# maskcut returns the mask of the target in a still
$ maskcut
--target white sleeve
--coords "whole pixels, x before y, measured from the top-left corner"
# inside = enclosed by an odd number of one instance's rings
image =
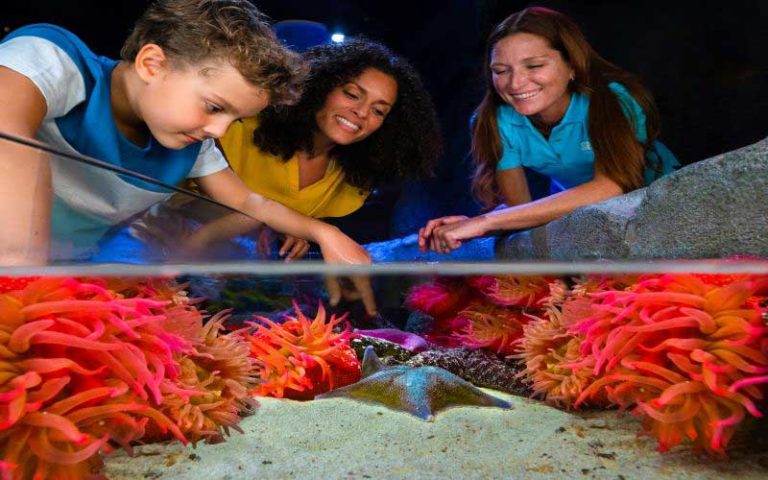
[[[46,120],[62,117],[78,104],[85,100],[86,93],[84,81],[82,75],[75,64],[66,52],[49,40],[32,36],[20,36],[0,44],[0,65],[13,70],[29,78],[37,87],[44,97],[47,105]]]
[[[210,139],[205,139],[203,143],[195,163],[189,173],[187,178],[194,178],[207,176],[220,171],[228,167],[228,164],[223,155],[216,146],[214,140]]]

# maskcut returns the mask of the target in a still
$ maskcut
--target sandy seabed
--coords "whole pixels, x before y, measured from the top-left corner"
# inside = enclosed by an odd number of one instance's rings
[[[628,415],[618,416],[616,412],[569,413],[526,399],[488,390],[492,394],[514,402],[515,409],[461,407],[440,412],[433,422],[425,422],[407,414],[344,399],[330,399],[307,402],[263,398],[255,415],[245,418],[241,424],[245,434],[234,433],[224,444],[184,447],[180,443],[138,447],[133,458],[120,451],[107,458],[105,473],[109,479],[188,479],[192,480],[279,479],[588,479],[768,479],[768,452],[764,446],[756,448],[752,439],[735,439],[729,461],[713,461],[693,454],[687,449],[679,448],[663,455],[656,452],[655,439],[637,436],[640,421]]]

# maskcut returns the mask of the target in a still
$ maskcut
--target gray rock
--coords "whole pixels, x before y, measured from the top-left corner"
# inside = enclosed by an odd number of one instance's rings
[[[629,258],[714,258],[742,254],[768,256],[768,231],[765,226],[768,219],[768,138],[754,145],[730,152],[690,166],[652,184],[628,232],[628,236],[631,240]]]
[[[550,258],[550,253],[548,237],[548,230],[544,227],[540,227],[513,234],[506,238],[499,239],[496,245],[496,256],[502,258],[521,259],[546,259]]]
[[[551,259],[561,261],[570,261],[580,259],[623,258],[627,256],[629,247],[625,239],[628,225],[644,197],[646,189],[640,189],[629,194],[613,198],[597,204],[581,208],[545,226],[522,232],[498,243],[498,255],[505,258],[526,259]]]
[[[358,336],[350,341],[350,345],[353,349],[358,359],[362,360],[365,351],[368,346],[372,346],[376,354],[386,364],[400,364],[405,362],[412,358],[416,353],[406,349],[395,343],[379,338],[358,334]]]
[[[519,374],[519,368],[513,362],[507,363],[494,354],[483,350],[470,350],[463,348],[450,348],[424,351],[410,358],[405,364],[412,367],[431,366],[442,368],[477,386],[499,390],[525,396],[529,396],[531,392]]]
[[[512,235],[498,242],[496,255],[502,258],[559,260],[684,258],[688,259],[719,258],[740,254],[768,257],[768,232],[765,227],[768,216],[768,138],[753,145],[693,164],[655,182],[647,188],[594,205],[581,208],[544,226]]]
[[[414,309],[409,315],[404,328],[404,331],[417,334],[419,335],[431,329],[434,324],[434,318],[424,313]]]

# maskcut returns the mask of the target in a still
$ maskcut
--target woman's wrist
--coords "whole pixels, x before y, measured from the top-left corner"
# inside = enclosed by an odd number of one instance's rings
[[[481,231],[481,236],[487,235],[489,233],[502,228],[498,224],[499,216],[493,212],[489,212],[479,216],[474,219],[477,223],[477,225]]]
[[[324,245],[328,241],[335,237],[337,237],[340,231],[337,227],[317,220],[315,220],[316,225],[313,225],[309,228],[310,236],[309,240],[320,245]]]

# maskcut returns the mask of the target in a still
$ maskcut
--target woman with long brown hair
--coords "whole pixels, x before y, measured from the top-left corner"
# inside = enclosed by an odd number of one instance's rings
[[[673,155],[656,140],[659,130],[659,115],[652,96],[637,78],[605,60],[592,49],[578,26],[562,13],[540,7],[531,7],[509,16],[496,27],[489,37],[485,58],[487,93],[477,109],[472,124],[472,155],[477,165],[472,187],[474,195],[489,209],[503,203],[507,205],[476,217],[450,216],[431,220],[419,233],[420,249],[447,253],[460,246],[463,241],[497,230],[516,230],[547,223],[582,206],[599,202],[641,187],[673,169],[677,162]],[[532,203],[524,167],[548,176],[559,192]]]

